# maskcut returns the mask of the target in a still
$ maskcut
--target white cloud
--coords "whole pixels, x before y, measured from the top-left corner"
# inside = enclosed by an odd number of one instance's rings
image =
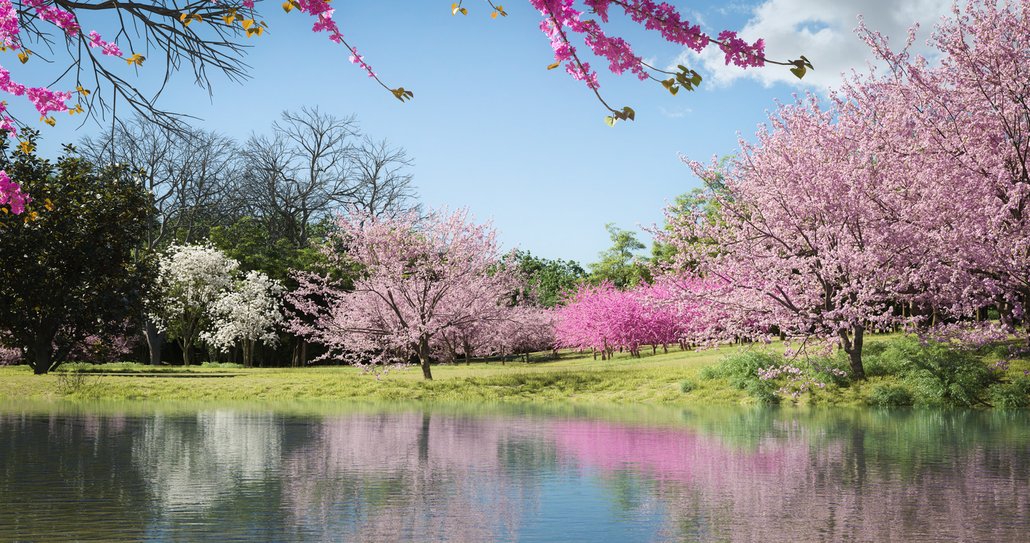
[[[715,47],[708,48],[700,55],[688,50],[681,54],[673,64],[701,65],[708,84],[726,85],[743,78],[757,80],[767,86],[780,82],[824,88],[838,86],[842,73],[849,73],[853,68],[864,72],[871,57],[869,47],[854,33],[860,13],[864,18],[866,26],[890,37],[892,46],[901,47],[904,43],[909,27],[916,22],[921,26],[914,45],[917,52],[926,52],[925,42],[940,17],[950,12],[951,0],[875,0],[855,1],[833,0],[767,0],[751,9],[751,17],[738,34],[748,42],[764,37],[768,59],[790,60],[804,54],[816,68],[799,81],[787,68],[773,65],[762,68],[743,70],[734,66],[726,66],[722,52]]]
[[[693,108],[685,107],[668,109],[663,106],[659,106],[660,113],[667,118],[675,119],[684,117],[693,113]]]

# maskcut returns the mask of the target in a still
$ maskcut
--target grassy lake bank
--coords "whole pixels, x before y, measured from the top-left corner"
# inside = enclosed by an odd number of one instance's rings
[[[0,400],[150,400],[393,401],[558,403],[579,404],[635,404],[677,406],[716,404],[752,404],[760,401],[731,377],[713,370],[724,367],[727,359],[747,354],[780,352],[780,347],[763,348],[753,347],[726,347],[702,351],[675,351],[636,358],[620,355],[609,361],[594,360],[587,355],[542,362],[495,362],[434,366],[434,381],[424,381],[417,367],[395,368],[378,378],[352,367],[262,368],[194,367],[127,365],[70,366],[49,375],[35,376],[26,366],[0,367]],[[798,404],[850,406],[874,405],[884,390],[905,384],[898,375],[872,375],[864,382],[837,384],[827,382],[825,388],[813,387],[799,396]],[[1005,377],[1017,380],[1030,366],[1027,358],[1011,359]],[[981,355],[984,366],[993,363],[992,355]]]

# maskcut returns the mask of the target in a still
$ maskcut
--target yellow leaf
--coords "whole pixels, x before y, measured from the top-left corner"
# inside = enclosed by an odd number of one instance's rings
[[[496,19],[498,14],[499,13],[495,11],[491,13],[491,17],[492,19]]]
[[[223,17],[223,22],[227,25],[232,25],[235,20],[235,16],[234,14],[230,14]]]
[[[83,96],[87,96],[92,92],[79,85],[77,85],[76,89],[78,93],[82,94]]]
[[[260,26],[255,26],[246,30],[247,38],[255,35],[260,36],[263,32],[264,28]]]
[[[253,26],[255,21],[252,19],[246,19],[241,22],[241,25],[245,30],[249,30],[251,26]]]
[[[19,145],[21,152],[25,154],[29,154],[33,152],[34,148],[34,144],[29,141],[21,141]]]
[[[452,16],[456,15],[459,9],[459,4],[457,3],[453,3],[451,7],[452,11]]]
[[[52,201],[48,198],[44,200],[44,207],[49,211],[53,211],[55,207]]]
[[[56,120],[52,117],[41,117],[41,120],[47,124],[52,127],[56,125]]]
[[[181,13],[179,17],[180,22],[187,24],[186,19],[190,16],[186,13]]]
[[[459,10],[463,15],[467,15],[468,12],[466,8],[460,8]]]
[[[556,62],[547,66],[547,70],[552,70],[560,66],[561,63],[560,62]]]
[[[287,1],[282,3],[282,7],[285,12],[288,13],[293,9],[293,5],[291,2]]]
[[[21,63],[26,64],[29,59],[29,57],[31,53],[31,51],[27,49],[25,49],[17,55]]]
[[[126,60],[127,64],[132,65],[141,66],[145,59],[145,57],[140,54],[134,54]]]

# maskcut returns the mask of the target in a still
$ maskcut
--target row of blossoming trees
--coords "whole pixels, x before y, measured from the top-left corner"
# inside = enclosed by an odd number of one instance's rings
[[[520,298],[525,281],[511,256],[500,253],[492,228],[472,222],[467,212],[403,213],[395,217],[379,218],[356,211],[341,216],[322,248],[324,272],[294,270],[291,279],[297,285],[286,293],[283,285],[260,272],[240,273],[239,263],[213,247],[201,245],[173,245],[163,254],[149,311],[160,327],[180,344],[185,365],[191,363],[193,350],[199,343],[221,351],[242,348],[244,365],[252,365],[256,344],[275,345],[282,331],[324,347],[321,359],[340,360],[367,367],[395,362],[420,364],[426,379],[431,379],[430,361],[545,351],[554,346],[551,312]]]
[[[608,285],[581,288],[564,308],[558,326],[559,343],[609,354],[616,348],[636,353],[641,345],[784,336],[806,343],[835,344],[848,354],[853,378],[863,378],[862,349],[866,333],[975,316],[987,307],[997,310],[1004,327],[1013,332],[1030,311],[1030,89],[1030,1],[969,2],[937,27],[931,40],[938,56],[931,61],[911,54],[912,36],[901,51],[891,50],[885,37],[863,27],[859,32],[888,69],[848,79],[826,100],[811,95],[780,108],[754,142],[741,141],[741,152],[732,161],[708,165],[686,160],[708,188],[694,206],[671,209],[657,239],[672,251],[671,264],[655,284],[620,293]]]

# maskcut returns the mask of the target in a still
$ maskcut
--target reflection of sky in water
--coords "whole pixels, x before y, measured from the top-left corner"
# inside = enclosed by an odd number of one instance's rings
[[[197,541],[641,541],[772,540],[791,533],[791,539],[872,541],[1019,540],[1030,526],[1030,416],[1023,414],[940,412],[823,412],[714,410],[635,418],[620,410],[618,423],[593,416],[555,416],[419,410],[347,412],[299,417],[252,409],[202,408],[195,412],[126,414],[23,412],[9,406],[0,415],[0,540]]]

